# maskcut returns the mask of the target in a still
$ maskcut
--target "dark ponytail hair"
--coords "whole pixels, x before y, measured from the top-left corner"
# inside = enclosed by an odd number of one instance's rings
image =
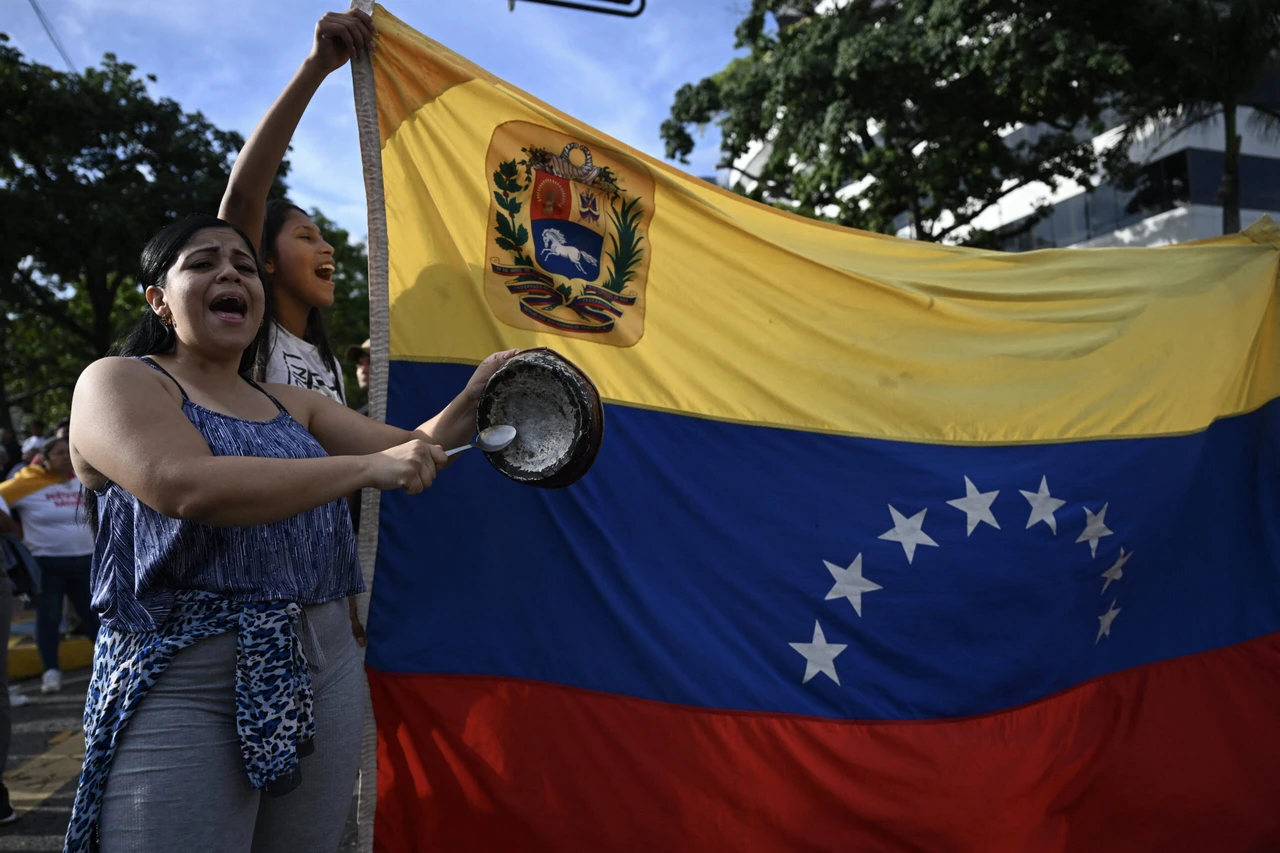
[[[273,285],[266,270],[266,260],[275,254],[278,237],[291,213],[296,211],[310,218],[306,211],[297,205],[282,199],[268,200],[265,210],[261,248],[261,277],[268,295],[272,292]],[[341,371],[324,327],[321,309],[312,306],[308,313],[303,337],[304,341],[316,347],[322,360],[337,377]],[[268,344],[261,353],[260,360],[255,366],[255,376],[260,379],[265,378],[266,360],[269,356],[270,338]],[[274,325],[274,316],[267,314],[272,322],[268,326]]]
[[[227,229],[235,231],[252,254],[253,243],[241,228],[214,216],[198,215],[168,225],[151,237],[142,249],[139,265],[138,283],[144,291],[151,286],[163,288],[168,271],[173,267],[182,251],[199,232],[209,229]],[[176,339],[172,327],[164,323],[148,305],[139,322],[120,336],[108,352],[108,356],[137,357],[167,353],[173,349]],[[266,350],[265,321],[242,356],[239,367],[240,374],[251,378],[253,366],[259,362],[259,352]],[[97,495],[91,490],[85,489],[83,511],[96,536],[98,526]],[[264,318],[270,316],[272,306],[269,291],[265,289]]]

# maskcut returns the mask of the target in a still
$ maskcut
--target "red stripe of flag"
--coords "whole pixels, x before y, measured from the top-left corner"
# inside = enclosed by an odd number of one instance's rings
[[[1225,853],[1280,850],[1280,633],[1233,646],[1113,674],[1018,709],[963,720],[868,723],[686,707],[516,679],[469,676],[369,673],[379,732],[376,849],[382,853],[421,851],[604,853],[779,853],[783,851],[890,851],[1013,853],[1177,851]]]

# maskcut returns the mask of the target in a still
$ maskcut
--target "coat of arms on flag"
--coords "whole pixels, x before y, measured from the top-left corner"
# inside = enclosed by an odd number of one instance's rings
[[[622,347],[634,345],[643,334],[644,292],[651,252],[645,234],[653,212],[653,181],[644,166],[618,154],[528,122],[512,121],[495,128],[486,164],[491,176],[492,191],[486,252],[485,291],[489,306],[500,320],[517,328],[556,333]]]

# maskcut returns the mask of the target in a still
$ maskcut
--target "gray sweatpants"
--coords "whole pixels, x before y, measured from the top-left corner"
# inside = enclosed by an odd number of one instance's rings
[[[235,720],[235,632],[204,639],[178,653],[150,690],[124,730],[105,787],[99,825],[102,853],[159,853],[163,851],[199,851],[206,853],[275,853],[279,851],[336,852],[345,825],[358,770],[366,686],[358,649],[352,636],[346,600],[306,607],[298,628],[314,681],[315,752],[301,761],[302,782],[298,788],[280,798],[267,797],[251,787],[241,755]]]

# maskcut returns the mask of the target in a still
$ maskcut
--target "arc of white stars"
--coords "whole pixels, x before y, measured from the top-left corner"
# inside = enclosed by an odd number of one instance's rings
[[[1095,646],[1104,635],[1109,638],[1112,626],[1115,619],[1122,609],[1115,606],[1117,600],[1113,599],[1109,609],[1106,613],[1098,617],[1100,623],[1100,627],[1095,642]]]
[[[939,547],[933,539],[923,532],[922,528],[927,510],[922,510],[909,518],[905,517],[890,504],[889,509],[894,523],[894,528],[879,536],[878,539],[899,542],[903,547],[909,564],[912,563],[916,547],[922,545],[934,547]]]
[[[1087,519],[1086,527],[1075,543],[1088,542],[1091,549],[1091,556],[1096,557],[1097,544],[1100,538],[1113,535],[1112,531],[1105,526],[1105,515],[1109,505],[1105,503],[1101,510],[1095,515],[1087,507],[1084,509]]]
[[[1054,512],[1066,504],[1066,501],[1052,497],[1047,486],[1047,477],[1042,475],[1042,481],[1038,492],[1029,492],[1025,490],[1020,490],[1021,494],[1028,500],[1031,506],[1031,513],[1026,526],[1028,530],[1042,520],[1051,530],[1055,536],[1057,530]]]
[[[803,685],[820,673],[826,675],[836,684],[840,684],[833,660],[846,649],[848,645],[828,643],[819,623],[815,620],[813,639],[810,643],[789,643],[790,646],[806,660],[806,668],[802,681]]]
[[[1133,554],[1133,552],[1126,552],[1122,546],[1120,552],[1120,556],[1111,567],[1100,575],[1107,580],[1102,589],[1103,594],[1112,582],[1120,580],[1123,576],[1123,568],[1129,559]]]
[[[983,493],[979,492],[968,476],[964,476],[966,494],[963,498],[947,501],[947,504],[965,513],[967,518],[967,536],[971,535],[980,523],[986,523],[995,528],[1000,529],[990,507],[1000,492],[994,491]]]
[[[836,582],[827,594],[825,600],[847,598],[853,607],[857,615],[861,617],[862,594],[882,589],[881,586],[863,577],[862,572],[862,555],[858,554],[848,568],[843,568],[826,560],[822,561]]]

